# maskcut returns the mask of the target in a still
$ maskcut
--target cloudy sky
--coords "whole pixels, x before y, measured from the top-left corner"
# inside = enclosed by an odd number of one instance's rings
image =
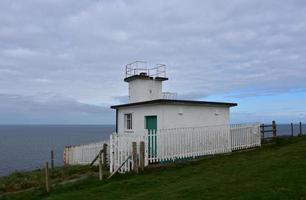
[[[57,0],[0,0],[0,124],[114,124],[114,111],[108,107],[113,104],[122,103],[127,95],[127,84],[123,82],[125,64],[137,60],[144,60],[151,64],[166,63],[169,80],[165,85],[165,90],[178,93],[181,99],[228,101],[236,102],[240,105],[232,110],[232,122],[258,121],[268,122],[274,119],[279,122],[306,121],[306,2],[302,0],[247,0],[151,1]]]

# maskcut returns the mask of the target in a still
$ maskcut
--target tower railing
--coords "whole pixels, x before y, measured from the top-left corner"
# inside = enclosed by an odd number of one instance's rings
[[[173,100],[177,99],[177,93],[165,92],[163,92],[162,95],[163,95],[163,99],[168,99]]]
[[[126,65],[125,78],[136,75],[142,75],[140,74],[146,75],[152,77],[166,77],[166,65],[162,64],[158,64],[154,67],[152,68],[148,68],[147,66],[147,62],[143,61],[136,61]]]

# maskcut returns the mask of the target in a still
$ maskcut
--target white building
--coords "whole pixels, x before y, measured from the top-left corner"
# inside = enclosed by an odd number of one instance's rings
[[[230,121],[230,107],[237,106],[236,103],[184,100],[177,100],[175,93],[162,93],[162,87],[163,81],[167,81],[165,65],[158,65],[154,68],[148,69],[143,62],[138,61],[127,65],[126,68],[126,78],[123,80],[129,84],[129,102],[126,104],[110,106],[111,108],[116,109],[116,133],[132,133],[136,131],[143,131],[147,129],[164,129],[171,128],[198,127],[216,125],[229,125]]]
[[[233,103],[184,100],[176,100],[176,94],[162,92],[162,82],[169,80],[166,76],[166,70],[164,65],[159,65],[155,68],[149,69],[145,66],[141,66],[142,62],[136,62],[126,66],[126,76],[124,80],[129,84],[129,102],[125,104],[111,106],[111,108],[116,109],[116,133],[110,134],[110,140],[94,144],[71,147],[65,148],[65,163],[70,164],[83,164],[91,162],[97,155],[105,143],[109,144],[109,164],[111,173],[118,170],[122,173],[131,171],[133,164],[132,160],[134,155],[132,152],[136,144],[136,150],[139,156],[143,155],[145,166],[156,163],[174,161],[178,159],[193,158],[201,156],[218,154],[230,152],[234,150],[244,149],[256,147],[261,145],[260,129],[260,123],[248,124],[234,124],[230,125],[230,107],[238,105]],[[145,150],[140,153],[140,145]]]

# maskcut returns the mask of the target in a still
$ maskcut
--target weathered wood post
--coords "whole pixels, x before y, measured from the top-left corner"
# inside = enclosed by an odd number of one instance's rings
[[[99,179],[100,181],[103,180],[103,174],[102,159],[102,154],[100,150],[99,157]]]
[[[143,172],[144,169],[145,161],[145,145],[144,141],[141,141],[140,144],[140,168]]]
[[[299,123],[299,127],[300,133],[299,131],[299,136],[302,136],[302,122]]]
[[[293,123],[291,123],[291,135],[293,138],[294,134],[294,132],[293,129],[294,131],[293,127]]]
[[[264,136],[265,130],[264,131],[265,125],[263,124],[261,124],[261,130],[262,136],[262,140],[264,140]]]
[[[46,192],[49,193],[50,191],[50,185],[49,180],[50,182],[49,177],[49,165],[48,160],[45,164],[45,184]]]
[[[65,146],[64,151],[64,156],[63,154],[64,160],[64,166],[70,165],[69,164],[69,156],[70,146]]]
[[[275,138],[277,134],[275,133],[277,132],[276,127],[276,122],[274,121],[272,121],[272,126],[273,138]]]
[[[132,142],[132,155],[133,167],[133,171],[137,173],[138,173],[138,164],[137,159],[138,161],[137,156],[137,144],[136,142]]]
[[[51,168],[53,171],[54,167],[54,152],[55,151],[51,150]]]
[[[107,145],[105,142],[103,145],[103,165],[105,169],[107,166]]]

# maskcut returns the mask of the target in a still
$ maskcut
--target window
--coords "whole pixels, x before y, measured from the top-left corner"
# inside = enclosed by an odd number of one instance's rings
[[[124,125],[126,130],[131,130],[132,128],[132,114],[130,113],[126,114],[124,116]]]

